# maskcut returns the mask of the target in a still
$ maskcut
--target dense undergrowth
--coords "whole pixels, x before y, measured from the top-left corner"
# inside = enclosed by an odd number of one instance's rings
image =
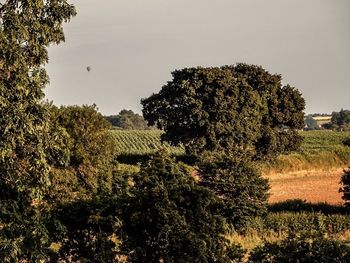
[[[313,204],[297,199],[273,204],[269,206],[269,212],[263,217],[252,217],[240,231],[233,231],[229,237],[232,242],[240,244],[249,254],[256,250],[260,250],[264,244],[268,244],[276,246],[280,246],[288,240],[299,237],[299,245],[303,242],[310,242],[315,239],[320,239],[332,242],[343,242],[346,246],[350,247],[350,217],[347,208],[340,206],[335,206],[324,203]],[[334,262],[345,262],[343,261],[331,261]]]

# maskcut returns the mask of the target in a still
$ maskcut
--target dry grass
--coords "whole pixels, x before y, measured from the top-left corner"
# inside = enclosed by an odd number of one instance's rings
[[[314,203],[325,202],[336,205],[342,204],[341,193],[339,193],[339,182],[343,169],[324,170],[307,170],[283,174],[274,173],[276,174],[270,174],[266,176],[270,179],[270,184],[271,186],[269,202],[272,203],[283,201],[290,199],[302,199]]]

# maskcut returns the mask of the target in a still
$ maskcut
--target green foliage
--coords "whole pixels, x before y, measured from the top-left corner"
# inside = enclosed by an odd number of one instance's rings
[[[318,127],[317,121],[311,116],[313,115],[307,115],[305,118],[304,122],[306,127],[311,130],[319,128]]]
[[[344,145],[348,147],[350,147],[350,137],[345,138],[342,142],[343,144]]]
[[[277,233],[302,232],[308,231],[309,232],[322,233],[326,233],[329,235],[333,235],[338,234],[345,231],[349,229],[350,225],[350,217],[347,215],[341,215],[337,214],[331,215],[326,215],[322,213],[316,212],[281,212],[277,213],[270,213],[264,218],[262,218],[264,231],[273,231]],[[253,225],[248,225],[248,227],[253,228]]]
[[[304,127],[303,112],[305,104],[301,94],[295,89],[289,86],[282,86],[280,76],[271,74],[260,67],[242,64],[218,68],[189,68],[172,72],[173,80],[164,85],[160,92],[142,100],[144,117],[150,125],[157,125],[158,128],[163,129],[162,139],[174,145],[184,144],[187,153],[200,153],[204,151],[228,150],[237,153],[245,153],[249,152],[256,158],[270,157],[296,149],[299,145],[301,140],[296,131]]]
[[[277,263],[296,262],[308,262],[331,263],[329,262],[345,263],[350,261],[350,248],[347,244],[343,242],[325,238],[319,235],[311,236],[308,234],[303,234],[301,235],[293,235],[288,237],[280,243],[276,243],[268,242],[262,246],[255,249],[250,256],[248,262],[273,262]]]
[[[341,109],[340,112],[334,112],[332,113],[331,124],[332,124],[331,128],[335,130],[345,131],[349,131],[350,129],[350,110],[345,110]]]
[[[55,255],[56,260],[60,259],[69,262],[116,262],[116,257],[119,253],[119,246],[120,242],[119,235],[122,223],[120,220],[120,205],[121,201],[117,195],[107,197],[95,198],[91,200],[81,200],[65,204],[56,211],[52,212],[58,215],[56,219],[63,225],[63,231],[53,240],[59,244],[59,248]]]
[[[254,165],[244,160],[235,160],[233,156],[226,156],[212,160],[203,161],[199,167],[200,185],[204,186],[212,190],[219,200],[220,214],[226,218],[228,222],[238,229],[243,226],[246,221],[251,217],[265,214],[267,210],[268,188],[269,190],[268,180],[261,177],[261,175]]]
[[[348,210],[342,206],[338,205],[333,205],[326,203],[314,203],[306,202],[305,200],[297,199],[292,199],[281,202],[275,203],[269,205],[268,210],[271,212],[320,212],[327,215],[330,214],[345,214],[349,211]]]
[[[47,48],[50,44],[57,44],[64,40],[62,24],[75,15],[75,9],[64,0],[56,0],[40,1],[6,0],[0,4],[0,130],[1,137],[0,147],[0,262],[7,262],[29,261],[37,262],[45,258],[45,248],[49,241],[44,216],[45,212],[41,210],[44,203],[42,200],[49,187],[49,171],[45,151],[51,143],[48,139],[48,115],[41,102],[44,96],[43,89],[48,82],[48,77],[43,65],[48,61]]]
[[[49,104],[51,115],[51,128],[52,126],[51,140],[57,142],[53,145],[57,145],[61,147],[50,148],[48,152],[48,156],[52,166],[51,173],[52,184],[50,190],[50,195],[53,199],[61,201],[67,201],[79,198],[86,198],[98,192],[110,192],[111,188],[115,154],[115,141],[109,131],[110,125],[97,110],[95,105],[89,106],[85,105],[81,106],[63,106],[59,108]],[[61,133],[66,136],[55,136],[57,130],[63,130]],[[58,160],[66,160],[63,162],[58,162]]]
[[[348,170],[344,170],[344,172],[341,178],[341,186],[339,191],[343,193],[342,199],[345,201],[345,205],[349,207],[350,207],[350,167]]]
[[[124,109],[120,111],[118,115],[105,116],[105,119],[110,122],[113,127],[129,130],[131,129],[136,130],[143,130],[150,129],[150,128],[147,124],[147,123],[142,116],[136,113],[135,113],[131,110],[126,110]]]
[[[349,124],[350,122],[350,110],[345,110],[341,109],[340,112],[333,112],[332,115],[332,123],[337,125],[340,126],[345,124]]]
[[[124,249],[129,252],[131,262],[175,262],[225,262],[240,261],[242,257],[242,252],[239,247],[229,244],[223,235],[225,234],[225,219],[217,213],[217,202],[212,193],[205,188],[197,185],[184,166],[176,163],[164,153],[157,153],[150,160],[141,167],[141,171],[136,175],[128,204],[123,213],[124,217],[124,226],[123,231],[125,238]]]
[[[305,232],[314,233],[322,233],[327,236],[336,237],[345,233],[350,229],[350,216],[347,214],[324,214],[320,212],[269,212],[265,217],[252,217],[245,222],[245,226],[241,228],[238,232],[244,235],[248,235],[254,233],[262,237],[267,236],[270,234],[274,234],[280,237],[284,237],[289,233]]]

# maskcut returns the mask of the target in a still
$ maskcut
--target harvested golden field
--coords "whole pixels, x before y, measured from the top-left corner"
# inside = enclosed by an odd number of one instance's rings
[[[312,203],[325,202],[337,205],[342,204],[341,193],[339,193],[339,183],[343,170],[344,169],[335,169],[331,170],[307,170],[284,174],[270,174],[267,176],[270,180],[270,184],[271,186],[269,202],[272,203],[283,201],[290,199],[302,199]]]

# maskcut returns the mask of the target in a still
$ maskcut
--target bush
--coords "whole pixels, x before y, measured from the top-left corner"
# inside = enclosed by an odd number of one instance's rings
[[[184,166],[176,163],[173,159],[162,152],[151,156],[150,160],[141,167],[141,171],[135,177],[134,186],[131,190],[131,196],[123,213],[124,217],[124,223],[123,232],[125,236],[124,250],[128,251],[131,262],[225,262],[240,261],[244,253],[238,246],[230,245],[224,235],[226,231],[224,218],[216,212],[217,201],[212,193],[205,188],[197,185]]]
[[[343,242],[325,238],[321,236],[309,236],[306,234],[299,236],[291,236],[279,243],[272,243],[268,242],[262,246],[254,249],[249,258],[249,262],[266,262],[283,263],[292,262],[290,263],[299,262],[316,262],[320,263],[341,262],[350,262],[350,248]]]
[[[75,200],[82,198],[86,198],[94,194],[104,192],[110,192],[111,188],[115,157],[115,142],[112,136],[109,132],[110,125],[97,110],[95,105],[89,106],[85,105],[81,106],[63,106],[59,108],[52,105],[48,105],[51,115],[51,138],[53,146],[48,148],[48,159],[51,165],[51,179],[52,183],[49,195],[53,200],[57,200],[61,202]]]
[[[53,253],[55,261],[51,262],[116,262],[115,259],[119,252],[121,220],[120,219],[121,210],[120,205],[123,202],[116,195],[108,197],[96,198],[89,200],[80,200],[66,204],[51,212],[56,215],[56,219],[61,225],[61,231],[55,237],[54,241],[59,245],[56,253]]]
[[[347,138],[342,141],[343,145],[348,146],[346,147],[350,147],[350,137]]]
[[[251,163],[241,160],[235,160],[234,157],[226,156],[228,157],[216,158],[213,160],[204,161],[199,167],[200,181],[200,185],[204,186],[213,191],[218,199],[219,203],[220,214],[224,216],[230,224],[232,224],[237,230],[242,227],[249,218],[253,216],[259,216],[265,214],[267,210],[268,191],[269,187],[267,179],[262,178],[261,175],[255,166]]]
[[[339,191],[343,193],[342,199],[345,201],[345,206],[350,207],[350,167],[348,170],[344,170],[344,172],[341,178],[341,186]]]
[[[271,212],[319,212],[327,215],[330,214],[344,214],[348,213],[348,210],[342,206],[337,205],[333,205],[326,203],[314,203],[306,202],[305,200],[297,199],[292,199],[288,200],[272,204],[269,205],[268,210]]]

